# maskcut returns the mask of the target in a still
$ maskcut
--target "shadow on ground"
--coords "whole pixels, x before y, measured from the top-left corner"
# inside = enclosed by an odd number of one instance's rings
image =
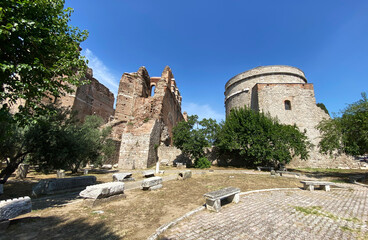
[[[332,171],[327,170],[323,171],[310,171],[312,172],[296,169],[288,169],[288,171],[297,172],[298,172],[308,177],[316,178],[319,179],[326,178],[330,178],[338,182],[344,182],[349,183],[351,178],[363,178],[367,179],[368,175],[368,173],[364,171],[359,170],[355,172],[350,171],[344,172],[342,170],[338,171],[330,170]]]
[[[92,224],[87,222],[87,219],[80,218],[72,221],[67,221],[58,217],[28,217],[17,219],[11,221],[9,227],[0,235],[0,239],[16,239],[20,240],[27,239],[112,239],[121,239],[121,237],[111,232],[109,228],[102,223]]]
[[[79,195],[80,191],[76,191],[78,192],[72,192],[55,195],[45,196],[38,198],[32,198],[32,210],[39,210],[51,207],[56,207],[61,206],[70,202],[77,199]]]

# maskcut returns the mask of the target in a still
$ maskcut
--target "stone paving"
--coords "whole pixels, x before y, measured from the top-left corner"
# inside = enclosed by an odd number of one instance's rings
[[[241,239],[368,239],[368,188],[354,186],[354,188],[346,189],[332,188],[330,192],[318,190],[312,192],[304,190],[286,190],[252,193],[241,196],[239,204],[228,204],[222,207],[221,212],[217,213],[206,211],[202,211],[177,224],[162,234],[160,239]]]

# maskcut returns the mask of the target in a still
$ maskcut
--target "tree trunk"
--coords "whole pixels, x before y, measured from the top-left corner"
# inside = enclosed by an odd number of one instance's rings
[[[9,163],[6,168],[1,171],[0,176],[0,184],[5,184],[8,179],[11,175],[11,174],[15,172],[19,165],[19,164],[23,162],[24,158],[23,156],[19,162],[17,162],[17,158],[14,158],[10,159]]]

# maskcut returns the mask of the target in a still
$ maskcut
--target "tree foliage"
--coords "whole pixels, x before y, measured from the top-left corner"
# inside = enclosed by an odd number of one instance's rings
[[[198,121],[198,115],[193,115],[188,117],[188,121],[183,121],[179,123],[174,127],[173,132],[173,144],[177,147],[182,150],[183,153],[194,160],[195,167],[202,167],[204,166],[209,167],[210,163],[205,157],[204,147],[210,147],[215,140],[215,137],[219,128],[219,127],[215,120],[211,119],[205,119]],[[203,163],[207,161],[209,163]]]
[[[244,158],[244,165],[252,166],[259,165],[272,165],[276,166],[280,163],[289,163],[294,156],[300,156],[302,160],[308,158],[308,149],[309,143],[304,133],[300,132],[296,126],[286,125],[281,124],[276,120],[268,116],[263,113],[259,113],[245,107],[246,108],[234,109],[231,111],[218,135],[216,145],[222,153],[230,152],[237,153]]]
[[[332,119],[322,121],[317,127],[322,135],[322,139],[319,144],[321,153],[339,154],[344,153],[352,156],[367,154],[368,152],[368,99],[366,93],[362,93],[362,98],[358,101],[348,105],[341,113],[341,117],[336,117]]]
[[[323,110],[326,114],[330,115],[326,107],[323,103],[317,103],[316,105]]]
[[[64,9],[64,0],[55,0],[51,1],[43,0],[1,0],[0,6],[0,103],[4,103],[0,106],[0,110],[9,111],[9,105],[13,104],[19,99],[24,99],[27,103],[21,107],[19,112],[16,116],[26,120],[30,116],[23,116],[32,113],[37,113],[39,109],[39,104],[42,98],[52,96],[58,97],[62,92],[71,90],[68,85],[77,85],[86,83],[80,80],[81,75],[85,73],[86,66],[84,58],[80,54],[79,47],[80,43],[86,39],[88,35],[87,31],[81,31],[77,28],[68,25],[72,11],[74,11],[70,8]]]
[[[55,169],[65,169],[75,172],[82,166],[88,162],[95,163],[101,162],[104,156],[107,157],[105,153],[112,154],[112,151],[105,151],[115,145],[106,139],[112,128],[99,129],[104,122],[99,116],[87,116],[83,125],[72,117],[68,117],[69,113],[65,111],[51,107],[48,115],[38,116],[35,122],[26,125],[22,125],[16,122],[10,122],[8,125],[9,128],[7,140],[0,142],[0,161],[7,161],[7,166],[0,174],[0,182],[5,183],[8,178],[16,169],[20,163],[26,161],[36,166],[38,171],[48,172]]]

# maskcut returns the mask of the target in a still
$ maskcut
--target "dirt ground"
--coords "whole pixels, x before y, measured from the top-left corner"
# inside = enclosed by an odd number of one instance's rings
[[[196,174],[190,179],[183,181],[165,181],[161,189],[154,191],[143,191],[139,189],[126,191],[126,198],[107,203],[91,209],[81,200],[68,205],[37,210],[13,220],[4,234],[0,235],[0,239],[118,239],[145,239],[149,236],[161,225],[171,221],[204,204],[203,193],[229,186],[239,187],[243,191],[281,187],[302,187],[298,179],[290,178],[275,178],[268,175],[228,174],[207,173],[203,174]],[[100,175],[100,180],[104,178],[110,179],[111,173],[108,177]]]

